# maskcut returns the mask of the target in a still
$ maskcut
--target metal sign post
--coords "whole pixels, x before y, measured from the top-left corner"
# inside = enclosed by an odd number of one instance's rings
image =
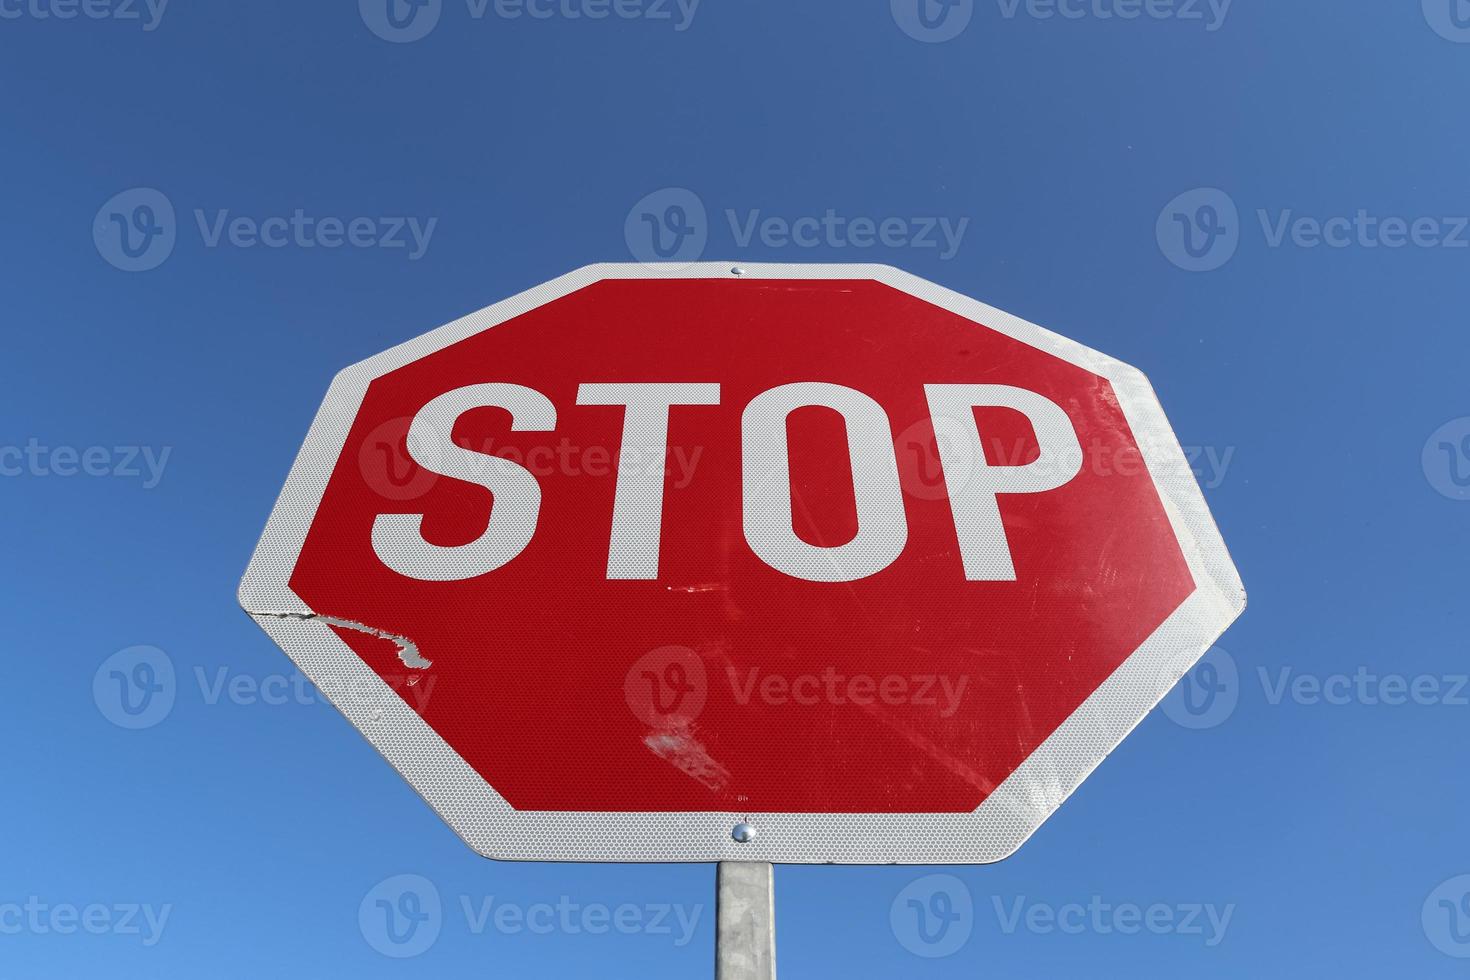
[[[718,862],[717,870],[716,980],[775,980],[773,865],[762,862]]]

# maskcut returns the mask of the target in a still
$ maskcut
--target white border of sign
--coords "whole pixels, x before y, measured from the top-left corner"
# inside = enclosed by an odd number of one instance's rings
[[[776,863],[919,864],[990,863],[1012,854],[1194,665],[1245,606],[1245,592],[1180,446],[1146,378],[1138,370],[1057,334],[892,267],[866,264],[836,265],[708,263],[675,265],[623,263],[587,266],[425,334],[344,370],[334,379],[281,492],[239,589],[240,604],[465,842],[483,856],[504,860],[655,862],[759,861]],[[1198,588],[1122,665],[973,812],[963,814],[822,814],[747,812],[619,813],[516,811],[321,620],[286,584],[369,383],[385,373],[602,279],[735,278],[744,279],[873,279],[1110,379],[1171,522]],[[760,832],[747,844],[732,841],[731,828],[745,821]]]

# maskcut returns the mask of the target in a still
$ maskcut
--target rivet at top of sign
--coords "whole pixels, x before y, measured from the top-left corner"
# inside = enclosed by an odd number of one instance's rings
[[[732,275],[738,276],[742,276],[746,274],[746,270],[742,267],[736,266],[730,270]]]
[[[731,830],[731,836],[734,841],[738,843],[747,843],[755,839],[757,833],[754,827],[746,823],[739,823]]]

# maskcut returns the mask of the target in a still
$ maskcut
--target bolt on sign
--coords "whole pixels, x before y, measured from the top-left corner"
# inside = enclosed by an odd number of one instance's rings
[[[239,589],[242,606],[468,844],[486,857],[533,860],[957,863],[997,861],[1014,851],[1170,689],[1245,606],[1245,593],[1180,447],[1145,377],[1132,367],[1022,320],[887,266],[591,265],[346,368],[330,385]]]

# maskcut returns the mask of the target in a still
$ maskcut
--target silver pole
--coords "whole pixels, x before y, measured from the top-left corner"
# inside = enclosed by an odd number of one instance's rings
[[[773,866],[768,863],[746,862],[718,862],[717,870],[716,980],[775,980]]]

